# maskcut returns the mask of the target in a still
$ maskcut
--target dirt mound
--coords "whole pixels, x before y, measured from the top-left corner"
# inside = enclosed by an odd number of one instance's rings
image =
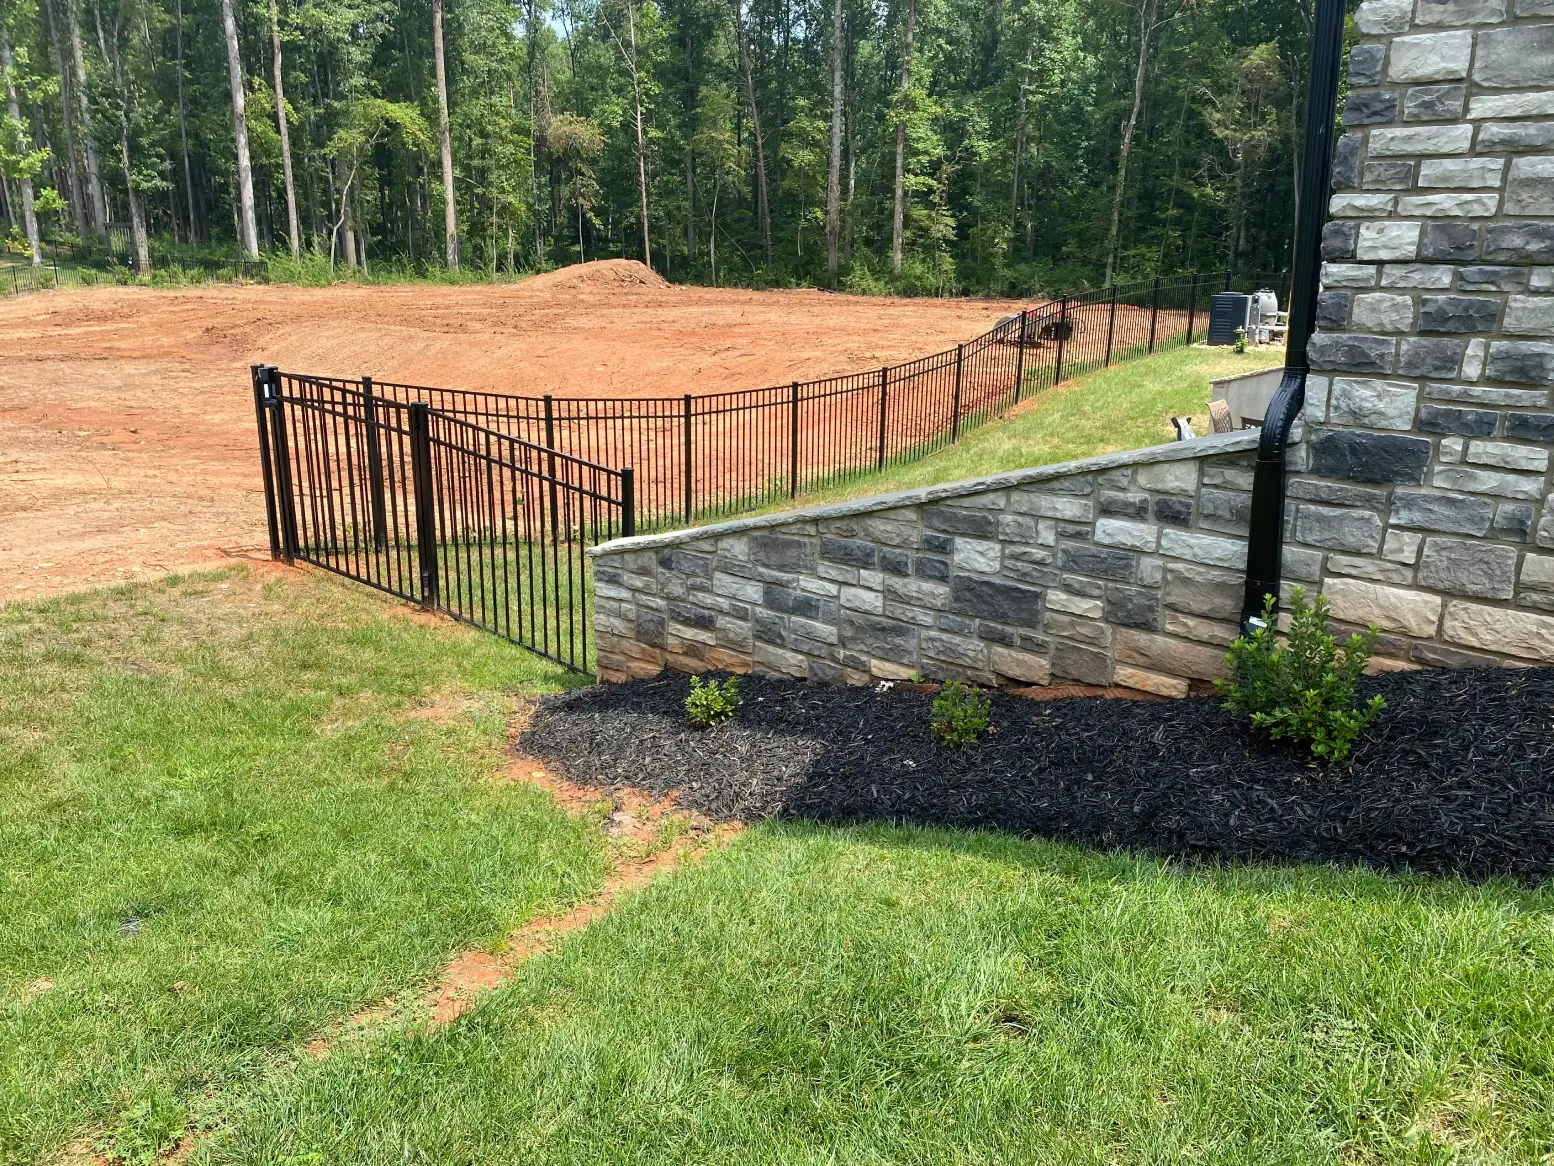
[[[553,293],[562,291],[621,288],[640,288],[669,289],[673,286],[649,267],[638,261],[623,259],[608,259],[576,264],[523,280],[518,286],[519,291]]]

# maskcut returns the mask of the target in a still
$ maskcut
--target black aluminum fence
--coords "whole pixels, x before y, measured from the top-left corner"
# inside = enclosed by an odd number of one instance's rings
[[[1288,276],[1256,273],[1243,278],[1193,276],[1129,284],[1046,302],[1000,321],[985,334],[950,350],[879,370],[752,390],[665,398],[533,397],[285,373],[256,366],[255,389],[274,551],[283,557],[301,558],[479,625],[575,667],[588,667],[591,641],[584,548],[609,537],[732,515],[932,454],[1021,400],[1081,374],[1193,342],[1206,333],[1209,303],[1215,291],[1270,286],[1284,296]]]
[[[267,366],[254,366],[253,389],[272,555],[289,562],[300,559],[483,628],[580,671],[592,668],[591,580],[584,553],[589,546],[633,533],[632,469],[611,469],[479,425],[419,401],[405,402],[377,395],[371,381],[348,382],[288,374]]]

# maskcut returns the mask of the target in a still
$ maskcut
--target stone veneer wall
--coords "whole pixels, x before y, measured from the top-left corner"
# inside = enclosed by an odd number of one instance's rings
[[[1058,679],[1184,695],[1191,681],[1219,677],[1241,604],[1255,432],[1204,439],[937,487],[607,544],[594,552],[598,662],[603,680],[655,675],[665,666],[683,671],[758,671],[854,685],[914,674],[1042,685]]]
[[[1307,383],[1309,438],[1291,481],[1285,578],[1322,586],[1337,616],[1353,624],[1378,623],[1387,634],[1381,655],[1394,661],[1439,665],[1553,661],[1554,542],[1549,470],[1554,436],[1554,39],[1554,0],[1365,0],[1355,17],[1365,40],[1351,51],[1345,134],[1338,145],[1312,366],[1327,371]]]

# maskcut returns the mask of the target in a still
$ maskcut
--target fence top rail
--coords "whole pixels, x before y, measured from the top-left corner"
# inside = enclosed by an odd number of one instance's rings
[[[554,406],[570,411],[607,409],[617,409],[613,416],[643,416],[654,410],[673,409],[689,397],[696,416],[747,406],[774,405],[774,394],[783,394],[782,404],[791,400],[792,383],[748,389],[652,397],[548,397],[373,380],[376,399],[394,402],[394,394],[442,395],[466,398],[471,404],[443,410],[468,415],[542,420],[546,399],[552,400],[555,420],[568,420],[554,413]],[[1225,273],[1216,271],[1140,280],[1076,293],[1065,297],[1038,301],[1022,311],[1000,319],[984,332],[958,346],[882,368],[889,383],[953,365],[958,351],[962,357],[1019,333],[1015,322],[1023,315],[1036,320],[1080,307],[1137,297],[1152,298],[1155,293],[1197,288],[1206,292],[1216,290]],[[799,382],[802,401],[876,387],[882,369],[870,369]],[[338,387],[362,385],[360,379],[306,374],[282,373],[292,379]],[[1281,282],[1288,273],[1251,272],[1230,277],[1235,281],[1257,285]]]
[[[521,452],[563,466],[619,479],[623,476],[624,470],[598,463],[474,423],[465,418],[428,405],[428,414],[439,422],[506,445],[515,452]],[[296,384],[309,385],[355,399],[351,407],[356,411],[348,412],[345,407],[294,394],[286,396],[291,402],[305,405],[342,418],[353,418],[362,414],[367,398],[359,380],[321,377],[281,372],[281,377]],[[401,416],[409,414],[412,404],[373,394],[373,408],[392,411]],[[578,489],[575,479],[518,466],[523,472]],[[445,439],[433,437],[442,444],[453,444]],[[393,423],[397,428],[406,423],[401,420]]]

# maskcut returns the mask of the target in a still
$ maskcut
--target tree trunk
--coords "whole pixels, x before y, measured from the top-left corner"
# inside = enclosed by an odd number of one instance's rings
[[[233,115],[239,200],[240,243],[248,258],[257,259],[259,254],[255,200],[246,121],[246,105],[237,30],[231,0],[221,0],[221,12],[226,51]]]
[[[826,215],[827,251],[827,271],[834,287],[837,276],[841,227],[840,218],[840,178],[843,112],[842,63],[844,47],[843,40],[843,0],[833,0],[832,97]]]
[[[632,0],[628,0],[626,4],[631,55],[630,62],[633,86],[635,121],[636,155],[640,202],[641,237],[643,261],[647,266],[652,267],[648,211],[648,196],[645,169],[645,144],[643,126],[640,80],[636,57],[636,47],[634,27],[634,9]]]
[[[281,149],[288,222],[288,234],[293,261],[300,258],[300,230],[283,84],[283,55],[279,24],[278,6],[276,0],[268,0],[272,34],[274,85],[277,123]]]
[[[119,136],[122,165],[126,182],[126,192],[130,215],[131,238],[140,277],[150,277],[149,245],[143,205],[134,180],[129,128],[131,123],[130,98],[119,45],[119,31],[116,25],[111,60],[119,103]],[[94,16],[101,48],[106,60],[108,52],[102,28],[100,9],[94,6]]]
[[[1018,231],[1021,166],[1026,146],[1027,131],[1029,82],[1033,51],[1029,46],[1019,85],[1018,118],[1013,163],[1013,173],[1011,189],[1011,252]]]
[[[694,265],[697,256],[698,242],[696,227],[696,197],[694,152],[692,144],[695,132],[697,87],[691,34],[687,28],[683,36],[683,47],[687,81],[685,91],[685,110],[686,144],[684,152],[684,163],[686,198],[686,220],[685,227],[688,264]]]
[[[1110,286],[1113,278],[1119,236],[1121,208],[1125,190],[1133,137],[1142,105],[1150,42],[1154,31],[1158,0],[1149,0],[1142,24],[1140,49],[1136,72],[1133,105],[1124,132],[1120,151],[1118,177],[1114,196],[1103,286]]]
[[[899,277],[904,257],[905,164],[906,119],[904,106],[909,92],[917,7],[916,0],[909,0],[898,95],[903,107],[899,112],[896,129],[893,209],[892,218],[892,274]]]
[[[65,172],[68,176],[69,196],[72,216],[77,231],[84,241],[89,222],[82,176],[79,164],[74,129],[74,117],[71,107],[73,89],[72,76],[66,64],[58,34],[54,0],[42,0],[46,13],[51,49],[60,83],[60,96],[62,123],[69,157]]]
[[[753,78],[753,68],[742,13],[742,0],[731,0],[738,46],[748,99],[756,156],[758,212],[762,225],[766,262],[769,267],[773,260],[770,213],[763,138]]]
[[[76,0],[66,0],[74,81],[73,89],[80,109],[83,132],[83,151],[87,168],[89,216],[94,233],[107,243],[106,207],[87,91],[87,81],[77,13]]]
[[[31,263],[35,267],[41,266],[42,261],[38,223],[35,208],[33,187],[30,177],[19,176],[18,181],[24,230],[29,247]],[[8,26],[0,23],[0,68],[5,76],[8,114],[14,123],[20,124],[20,111],[14,77],[14,67]],[[23,142],[25,149],[32,142]]]
[[[444,208],[446,261],[448,269],[458,271],[460,264],[458,227],[451,140],[451,128],[448,103],[443,29],[443,0],[432,0],[434,62],[438,102],[442,177],[444,189]]]

